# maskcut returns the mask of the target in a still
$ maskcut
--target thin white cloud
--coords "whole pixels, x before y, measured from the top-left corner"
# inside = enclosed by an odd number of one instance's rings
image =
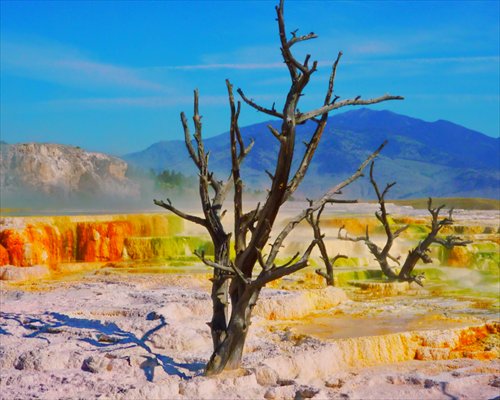
[[[500,102],[500,95],[492,94],[475,94],[459,93],[457,94],[407,94],[405,98],[411,99],[434,100],[443,100],[449,102],[459,103],[496,102]]]
[[[90,108],[113,108],[117,107],[121,108],[125,107],[142,108],[165,108],[182,105],[191,105],[193,101],[193,96],[146,96],[144,97],[106,97],[84,98],[68,99],[47,101],[43,104],[60,107],[63,106],[74,106]],[[201,105],[219,105],[228,103],[227,96],[203,96],[200,100]]]
[[[382,63],[406,63],[429,64],[451,63],[458,64],[481,63],[485,63],[500,62],[500,56],[460,56],[456,57],[418,57],[398,58],[376,59],[368,59],[348,61],[344,62],[347,64],[359,64]]]
[[[46,105],[58,107],[73,106],[91,108],[121,108],[125,107],[140,108],[168,108],[170,107],[192,105],[193,101],[193,96],[144,96],[142,97],[102,97],[80,98],[53,100],[42,102]],[[229,104],[227,95],[201,95],[199,101],[201,107],[206,106],[216,106]],[[255,97],[255,101],[270,101],[279,96],[272,95],[260,95]]]
[[[356,55],[363,55],[367,56],[385,54],[394,54],[399,50],[399,46],[396,46],[392,43],[386,41],[376,40],[370,41],[361,41],[358,43],[354,43],[347,47],[347,51],[351,54]]]
[[[425,74],[429,73],[428,67],[433,66],[438,69],[440,64],[447,67],[445,71],[450,71],[450,66],[456,74],[468,74],[497,69],[500,62],[500,56],[463,56],[459,57],[433,57],[411,58],[369,59],[355,59],[351,60],[341,59],[339,75],[340,73],[343,79],[351,77],[359,80],[360,73],[364,76],[368,76],[377,75],[384,76],[403,73],[407,75]],[[254,81],[255,85],[260,86],[281,85],[290,83],[290,78],[285,75],[280,76],[270,77]],[[320,60],[318,63],[320,73],[315,78],[321,80],[327,80],[330,72],[333,61]],[[353,68],[343,70],[342,65]]]
[[[9,73],[69,86],[88,87],[110,87],[145,90],[150,91],[168,91],[168,87],[143,77],[138,71],[133,69],[92,60],[83,56],[77,50],[56,45],[38,44],[30,44],[15,42],[1,41],[1,65],[2,73]]]
[[[272,69],[276,69],[283,68],[283,63],[211,63],[207,64],[179,65],[165,66],[146,68],[149,70],[153,70],[157,71],[168,70],[194,71],[203,70],[253,70]]]
[[[441,64],[445,63],[462,64],[496,63],[500,62],[500,56],[461,56],[459,57],[432,57],[410,58],[390,58],[360,59],[342,60],[341,64],[352,65],[360,65],[377,63],[378,64],[405,63],[406,64]],[[155,71],[173,70],[186,71],[213,70],[271,70],[284,68],[283,62],[274,62],[270,63],[213,63],[203,64],[181,65],[173,65],[143,68],[144,70]],[[322,66],[331,65],[334,60],[326,61],[322,60],[317,63]]]

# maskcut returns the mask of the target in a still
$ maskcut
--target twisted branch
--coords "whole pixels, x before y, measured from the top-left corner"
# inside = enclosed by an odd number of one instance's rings
[[[311,203],[308,209],[304,210],[296,216],[290,220],[286,226],[282,230],[273,243],[266,264],[268,267],[272,265],[284,241],[288,235],[294,228],[298,224],[307,217],[309,212],[313,212],[317,210],[326,203],[332,201],[334,196],[340,192],[344,188],[356,180],[363,175],[363,171],[370,162],[375,159],[388,142],[386,140],[383,144],[367,158],[358,168],[356,172],[346,179],[329,190],[319,199]]]
[[[297,119],[297,123],[299,124],[311,119],[329,112],[346,106],[355,105],[365,105],[376,104],[384,101],[393,100],[404,100],[404,97],[401,96],[385,95],[379,97],[366,100],[362,100],[359,96],[353,99],[350,99],[339,102],[334,102],[330,104],[308,112],[301,114]]]
[[[195,216],[187,214],[179,210],[172,205],[170,199],[167,199],[167,203],[161,200],[158,200],[154,199],[154,204],[158,206],[162,207],[172,212],[178,216],[184,219],[206,227],[207,226],[207,222],[205,219]]]

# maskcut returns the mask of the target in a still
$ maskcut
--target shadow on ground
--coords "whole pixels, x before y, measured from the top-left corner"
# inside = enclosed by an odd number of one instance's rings
[[[91,338],[78,338],[77,340],[85,342],[97,348],[106,348],[110,351],[114,351],[137,347],[144,349],[148,354],[140,365],[148,381],[153,381],[155,368],[159,366],[169,375],[175,375],[187,380],[202,373],[204,368],[204,363],[179,363],[169,356],[155,353],[147,343],[151,335],[168,325],[164,317],[153,312],[147,315],[145,319],[158,321],[158,325],[150,329],[139,337],[132,333],[122,329],[115,323],[103,323],[99,320],[94,320],[83,318],[76,318],[56,312],[45,312],[41,318],[14,313],[6,313],[0,312],[0,319],[16,321],[21,327],[33,332],[22,335],[26,338],[36,338],[44,340],[50,344],[50,335],[62,333],[67,328],[89,330],[93,333]],[[0,325],[0,335],[13,335],[5,329]],[[193,375],[187,375],[185,371],[190,371]]]

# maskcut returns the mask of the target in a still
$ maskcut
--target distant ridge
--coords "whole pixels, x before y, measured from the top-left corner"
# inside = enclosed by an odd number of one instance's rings
[[[312,196],[317,195],[355,170],[361,161],[387,138],[390,142],[379,158],[376,168],[377,178],[381,185],[397,180],[397,184],[391,191],[391,198],[415,198],[431,196],[448,197],[473,197],[500,198],[500,139],[491,137],[445,120],[429,122],[387,111],[377,111],[365,108],[360,108],[330,117],[321,142],[306,178],[297,192],[297,196]],[[240,129],[246,141],[252,137],[256,139],[255,146],[245,161],[243,171],[248,187],[265,190],[270,180],[263,171],[273,168],[278,146],[275,138],[269,133],[267,125],[279,126],[279,120],[251,125]],[[122,158],[136,167],[158,171],[169,169],[195,175],[195,171],[181,140],[157,142],[143,151],[129,154]],[[206,147],[211,150],[210,165],[216,173],[226,175],[230,165],[229,140],[227,132],[205,140]],[[310,123],[297,127],[297,163],[305,149],[301,142],[309,139],[314,125]],[[373,198],[373,193],[366,180],[352,186],[346,194],[353,195],[363,198]]]

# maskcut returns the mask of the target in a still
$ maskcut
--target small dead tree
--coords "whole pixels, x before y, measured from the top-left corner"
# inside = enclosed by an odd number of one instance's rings
[[[325,266],[326,272],[322,271],[322,269],[317,269],[314,271],[325,279],[327,286],[334,286],[334,279],[333,266],[338,259],[347,259],[348,257],[342,254],[338,254],[332,258],[329,257],[327,249],[324,240],[325,235],[321,233],[320,224],[320,219],[326,205],[326,204],[336,202],[353,203],[357,202],[355,200],[351,201],[347,201],[331,200],[322,205],[317,212],[315,217],[313,210],[309,212],[306,218],[308,223],[310,224],[313,230],[314,237],[316,241],[320,252],[320,256]],[[314,202],[309,201],[311,206]]]
[[[289,73],[291,82],[282,111],[278,111],[274,106],[267,108],[256,103],[245,95],[241,89],[236,90],[245,103],[257,110],[281,121],[281,129],[276,129],[269,124],[268,129],[280,144],[274,173],[269,173],[271,184],[265,203],[245,212],[243,205],[243,183],[240,172],[241,163],[252,147],[252,143],[245,146],[238,124],[240,102],[235,103],[231,84],[226,80],[231,116],[230,122],[231,172],[227,181],[219,181],[208,168],[209,152],[205,151],[202,138],[202,126],[198,103],[198,91],[194,97],[194,144],[184,112],[180,115],[184,130],[186,147],[199,172],[199,188],[203,217],[187,214],[174,207],[170,201],[153,201],[158,205],[189,221],[196,223],[206,228],[214,243],[215,254],[213,260],[206,258],[204,254],[198,254],[202,261],[214,269],[212,288],[213,316],[210,325],[213,341],[214,351],[206,367],[206,375],[218,374],[225,369],[234,369],[240,366],[244,344],[251,321],[251,315],[262,288],[268,283],[293,273],[307,266],[309,256],[317,242],[313,239],[301,256],[297,255],[282,265],[276,265],[275,261],[285,239],[295,226],[307,217],[308,213],[317,211],[339,191],[362,175],[363,169],[378,155],[383,145],[367,158],[353,175],[330,190],[290,221],[273,241],[269,255],[262,253],[269,239],[280,208],[291,196],[304,178],[323,133],[330,112],[349,105],[368,105],[390,100],[402,100],[400,96],[387,95],[365,100],[360,97],[339,101],[339,96],[334,96],[334,83],[337,69],[342,53],[339,53],[333,65],[324,101],[319,108],[305,112],[299,111],[298,105],[304,90],[318,65],[316,61],[311,63],[309,54],[302,63],[292,55],[292,48],[295,44],[315,38],[314,32],[299,37],[296,30],[287,36],[284,19],[284,0],[276,8],[282,56]],[[292,163],[295,151],[296,126],[310,121],[316,125],[297,169],[292,174]],[[234,218],[232,233],[226,232],[221,220],[224,214],[222,210],[224,201],[230,186],[234,186],[233,202]],[[234,240],[235,258],[230,260],[229,247]]]
[[[347,232],[343,235],[344,225],[338,230],[338,239],[352,241],[364,241],[366,245],[379,264],[384,275],[390,279],[402,281],[415,282],[423,287],[422,279],[423,275],[411,275],[416,265],[421,259],[424,264],[433,262],[429,255],[430,250],[429,247],[434,243],[442,245],[449,249],[455,246],[464,246],[472,242],[463,240],[456,236],[451,235],[444,238],[436,237],[443,227],[454,224],[452,216],[453,209],[450,209],[448,217],[439,219],[439,213],[446,206],[442,205],[436,208],[432,208],[432,199],[428,198],[428,210],[432,217],[430,231],[425,238],[414,249],[410,250],[398,274],[394,271],[388,261],[391,260],[400,266],[400,256],[396,257],[390,254],[391,249],[394,242],[410,225],[405,225],[395,230],[392,229],[389,220],[385,202],[385,197],[389,191],[397,182],[388,183],[382,192],[380,190],[374,178],[374,161],[372,161],[370,168],[370,181],[376,194],[380,209],[375,212],[375,216],[383,226],[386,237],[385,245],[381,248],[370,239],[367,226],[365,236],[357,237],[348,237]]]

